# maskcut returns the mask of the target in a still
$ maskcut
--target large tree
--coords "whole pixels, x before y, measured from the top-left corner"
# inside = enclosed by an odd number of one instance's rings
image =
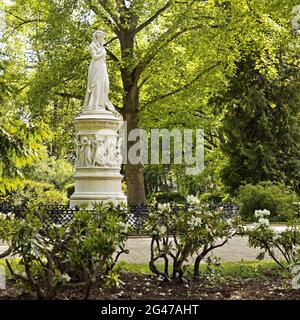
[[[222,173],[224,183],[234,194],[240,186],[246,183],[256,184],[261,181],[269,180],[284,183],[299,192],[300,188],[299,182],[300,176],[300,70],[299,51],[289,50],[294,45],[290,43],[288,48],[280,48],[276,54],[277,60],[276,69],[274,74],[269,75],[256,67],[261,52],[254,51],[251,55],[243,56],[238,64],[237,77],[232,79],[229,89],[223,97],[219,99],[219,103],[225,104],[229,107],[224,119],[223,125],[226,141],[222,146],[228,161]]]
[[[226,86],[226,77],[235,71],[233,62],[239,59],[241,47],[247,45],[247,37],[251,34],[255,37],[261,33],[263,28],[274,29],[285,20],[295,1],[289,0],[281,14],[277,14],[281,5],[280,1],[213,0],[209,1],[193,0],[180,1],[166,0],[91,0],[57,1],[17,0],[5,7],[7,29],[4,36],[7,42],[20,33],[28,48],[26,53],[30,63],[29,67],[35,70],[28,84],[28,104],[32,118],[42,116],[56,133],[56,141],[52,151],[59,155],[63,147],[60,142],[62,137],[70,137],[71,118],[80,110],[85,90],[85,77],[88,64],[90,58],[86,49],[95,28],[103,28],[110,36],[106,45],[109,57],[109,66],[112,88],[112,99],[127,122],[128,131],[140,127],[141,116],[148,118],[161,119],[171,109],[187,123],[185,106],[192,115],[199,111],[204,101],[222,85]],[[129,163],[126,167],[126,178],[129,204],[145,202],[143,167],[141,163],[133,165]],[[193,90],[193,95],[184,96],[189,89]],[[175,95],[182,100],[168,100]],[[9,52],[13,52],[13,45],[10,45]],[[275,17],[270,16],[271,12],[276,12]],[[134,142],[128,142],[129,149]]]

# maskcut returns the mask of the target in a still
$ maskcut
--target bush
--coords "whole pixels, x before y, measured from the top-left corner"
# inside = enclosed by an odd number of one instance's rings
[[[267,253],[281,268],[291,270],[294,265],[299,264],[300,250],[300,226],[295,223],[290,224],[286,229],[281,232],[275,231],[274,228],[270,227],[269,220],[270,212],[267,210],[257,210],[255,213],[255,217],[257,221],[254,225],[254,228],[246,230],[245,232],[249,239],[250,246],[261,249],[263,251],[258,255],[257,259],[262,260]]]
[[[255,210],[261,210],[265,209],[269,210],[272,214],[270,218],[271,221],[287,221],[293,218],[295,211],[295,207],[292,203],[298,200],[298,195],[289,188],[282,184],[276,184],[269,182],[262,182],[254,186],[250,184],[244,186],[240,188],[238,197],[238,201],[241,207],[241,215],[244,219],[248,220],[253,221],[254,215]]]
[[[93,212],[83,209],[75,213],[71,221],[61,225],[50,223],[45,223],[45,219],[49,218],[43,212],[38,213],[29,209],[25,214],[24,219],[17,219],[12,215],[0,215],[0,239],[9,244],[9,250],[2,254],[2,258],[10,254],[20,257],[20,263],[23,268],[24,273],[16,272],[7,258],[6,263],[12,275],[25,286],[36,292],[38,299],[54,299],[60,291],[75,288],[85,288],[87,298],[92,287],[98,285],[110,284],[114,282],[117,286],[120,281],[113,268],[121,253],[127,252],[123,249],[127,236],[123,211],[115,208],[111,205],[97,205]]]
[[[184,281],[184,275],[189,259],[196,255],[194,265],[194,279],[200,279],[200,263],[212,250],[223,245],[238,232],[241,226],[238,218],[228,219],[224,219],[218,210],[212,211],[208,210],[206,205],[201,204],[199,200],[192,196],[187,196],[188,205],[176,206],[173,204],[159,204],[152,209],[145,226],[145,229],[152,238],[151,243],[151,258],[149,264],[150,270],[157,275],[162,277],[166,281]],[[164,270],[160,272],[157,262],[162,259],[164,266]],[[169,271],[169,266],[171,269],[171,275]]]
[[[230,201],[230,196],[221,191],[217,190],[210,192],[208,192],[201,194],[200,199],[202,202],[218,204],[223,202],[227,202]]]
[[[66,188],[69,184],[74,182],[73,176],[74,172],[74,166],[69,161],[62,159],[56,159],[53,157],[49,157],[47,156],[43,159],[38,160],[32,165],[27,167],[24,171],[25,175],[27,179],[45,183],[53,184],[57,190],[66,190]]]
[[[171,203],[169,202],[176,203],[181,203],[181,204],[185,203],[185,197],[179,193],[177,192],[160,192],[153,194],[152,198],[155,198],[158,203]]]
[[[68,199],[66,192],[56,190],[54,185],[47,183],[38,182],[30,180],[21,180],[18,184],[14,186],[9,190],[0,193],[0,201],[5,202],[16,205],[26,204],[29,203],[37,205],[44,204],[48,205],[55,204],[67,204],[69,200]]]

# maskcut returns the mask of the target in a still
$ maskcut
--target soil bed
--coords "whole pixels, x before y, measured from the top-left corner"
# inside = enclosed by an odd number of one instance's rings
[[[148,300],[152,299],[157,300],[172,299],[187,300],[191,299],[200,300],[218,300],[222,299],[237,300],[243,299],[258,300],[300,300],[300,289],[296,290],[292,289],[290,283],[290,279],[283,279],[276,276],[269,276],[262,279],[253,279],[233,280],[212,284],[204,284],[200,282],[180,283],[166,283],[159,280],[156,277],[130,273],[123,273],[122,276],[124,283],[121,288],[96,288],[92,290],[89,299],[110,299],[129,300],[131,299]],[[8,280],[6,290],[0,290],[0,299],[36,299],[35,295],[22,293],[21,289],[16,286],[14,280]],[[81,300],[84,296],[84,290],[72,290],[59,295],[57,299],[76,299]]]

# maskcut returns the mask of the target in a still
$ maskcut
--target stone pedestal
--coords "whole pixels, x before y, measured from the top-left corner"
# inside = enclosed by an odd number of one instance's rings
[[[122,160],[121,155],[121,148],[118,130],[119,130],[123,120],[118,115],[105,110],[99,111],[85,111],[78,117],[74,121],[76,132],[76,171],[74,175],[75,181],[75,191],[70,200],[70,208],[85,203],[91,209],[94,203],[104,202],[113,202],[117,204],[121,201],[126,201],[126,198],[122,191],[121,184],[122,177],[120,173],[120,169]]]

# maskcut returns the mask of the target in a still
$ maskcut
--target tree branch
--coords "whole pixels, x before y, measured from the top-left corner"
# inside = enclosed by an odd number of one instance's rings
[[[6,259],[5,261],[8,269],[11,274],[12,275],[17,278],[22,280],[26,282],[29,282],[28,278],[27,278],[24,276],[15,272],[14,271],[12,268],[12,267],[8,260]]]
[[[4,9],[4,13],[8,14],[22,21],[23,22],[27,21],[23,18],[9,11],[5,10]]]
[[[108,27],[116,34],[118,34],[118,25],[112,18],[108,13],[108,16],[101,12],[97,6],[92,3],[92,0],[85,0],[88,6],[96,15],[100,16]],[[103,6],[101,7],[107,12],[104,8]],[[100,3],[103,2],[102,0]]]
[[[165,11],[172,5],[172,1],[170,0],[160,9],[152,16],[147,20],[136,28],[134,31],[135,34],[139,32],[149,25],[150,24],[156,19]]]
[[[169,37],[170,31],[170,30],[166,31],[161,37],[159,40],[155,41],[155,42],[148,51],[148,54],[145,55],[143,59],[139,62],[136,68],[138,74],[141,74],[144,70],[151,62],[162,49],[168,45],[168,44],[176,39],[183,34],[190,31],[200,30],[201,29],[208,26],[213,28],[217,28],[221,26],[219,25],[206,25],[200,24],[202,25],[198,25],[181,29],[181,30],[174,33]]]
[[[120,25],[118,21],[118,17],[112,12],[108,5],[108,1],[106,0],[98,0],[100,4],[110,17],[114,23],[119,29],[120,27]]]
[[[142,106],[144,107],[152,104],[158,101],[166,98],[182,91],[187,89],[193,85],[196,81],[204,75],[211,71],[211,70],[215,68],[221,64],[220,62],[217,63],[209,67],[201,72],[194,78],[189,82],[182,86],[176,89],[157,97],[149,101],[145,104]]]
[[[54,95],[60,96],[64,98],[72,99],[76,99],[81,100],[83,99],[83,97],[75,94],[64,92],[53,92]]]
[[[120,62],[120,61],[117,56],[108,49],[106,48],[107,53],[111,58],[112,60],[119,64]]]
[[[0,254],[0,259],[4,258],[10,255],[12,251],[12,249],[10,246],[8,249]]]
[[[18,29],[24,25],[27,24],[35,22],[43,22],[43,20],[37,19],[26,20],[22,19],[24,20],[15,27],[13,29],[5,38],[5,41]]]

